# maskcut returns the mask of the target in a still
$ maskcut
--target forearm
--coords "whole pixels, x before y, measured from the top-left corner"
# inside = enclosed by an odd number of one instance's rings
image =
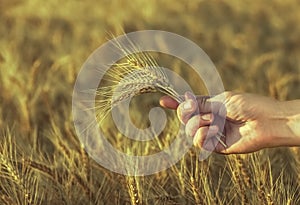
[[[295,139],[295,140],[300,147],[300,100],[296,100],[287,102],[286,101],[289,111],[287,111],[288,115],[288,122],[287,124],[288,126],[291,130]]]

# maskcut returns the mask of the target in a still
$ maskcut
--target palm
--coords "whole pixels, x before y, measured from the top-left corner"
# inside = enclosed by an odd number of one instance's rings
[[[249,150],[246,152],[250,152],[257,148],[258,147],[251,146],[251,148],[250,149],[249,144],[253,144],[253,141],[250,139],[254,139],[257,138],[257,133],[254,131],[250,131],[255,129],[254,128],[253,123],[249,122],[241,123],[236,123],[228,121],[227,121],[225,126],[224,133],[226,137],[226,142],[227,148],[226,152],[235,153],[245,152],[245,149]],[[223,151],[224,147],[219,145],[216,147],[216,151]]]
[[[270,135],[268,128],[267,117],[265,117],[269,115],[270,99],[266,98],[249,94],[243,95],[231,95],[227,102],[226,106],[227,110],[227,119],[225,124],[224,133],[226,136],[226,143],[228,147],[224,152],[233,153],[239,153],[252,152],[260,149],[264,147],[264,143],[260,142],[267,139],[265,138]],[[224,151],[224,148],[219,145],[216,147],[216,151]]]

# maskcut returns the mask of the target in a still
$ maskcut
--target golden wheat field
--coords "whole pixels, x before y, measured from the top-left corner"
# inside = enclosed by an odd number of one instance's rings
[[[204,161],[198,161],[199,149],[193,148],[187,152],[181,160],[166,170],[148,176],[128,176],[114,173],[103,167],[90,158],[79,141],[74,128],[72,113],[72,94],[77,75],[82,65],[91,53],[110,38],[124,33],[148,29],[163,30],[176,33],[193,41],[205,51],[214,63],[223,81],[225,89],[256,93],[282,100],[300,99],[300,2],[296,0],[252,1],[225,0],[163,1],[134,0],[130,1],[112,0],[63,1],[53,0],[46,1],[32,0],[0,0],[0,175],[0,204],[14,205],[61,204],[71,205],[80,204],[136,204],[181,204],[218,205],[239,204],[300,205],[300,148],[281,148],[267,149],[251,154],[226,156],[214,154]],[[173,139],[173,131],[179,124],[175,111],[165,110],[169,120],[162,134],[152,141],[137,143],[127,139],[117,131],[108,118],[102,127],[112,145],[123,152],[144,155],[164,149]],[[132,100],[132,115],[138,125],[145,128],[149,123],[143,112],[148,113],[148,109],[157,105],[161,93],[139,95]],[[190,81],[197,94],[205,93],[203,86],[196,83],[192,73],[183,71],[184,64],[177,59],[153,54],[155,58]]]

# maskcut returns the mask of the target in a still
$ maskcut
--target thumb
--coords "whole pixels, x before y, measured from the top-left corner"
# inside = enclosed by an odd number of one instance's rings
[[[194,115],[199,113],[198,110],[198,104],[195,96],[190,92],[186,92],[184,96],[185,97],[185,101],[180,104],[177,109],[177,115],[180,121],[184,124],[186,124],[189,119]]]

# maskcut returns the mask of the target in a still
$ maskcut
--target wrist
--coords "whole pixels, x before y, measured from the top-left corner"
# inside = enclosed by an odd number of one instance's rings
[[[274,121],[275,135],[275,143],[279,146],[300,146],[300,100],[296,100],[292,101],[278,102],[278,104],[276,107],[275,111],[276,113],[273,121]]]

